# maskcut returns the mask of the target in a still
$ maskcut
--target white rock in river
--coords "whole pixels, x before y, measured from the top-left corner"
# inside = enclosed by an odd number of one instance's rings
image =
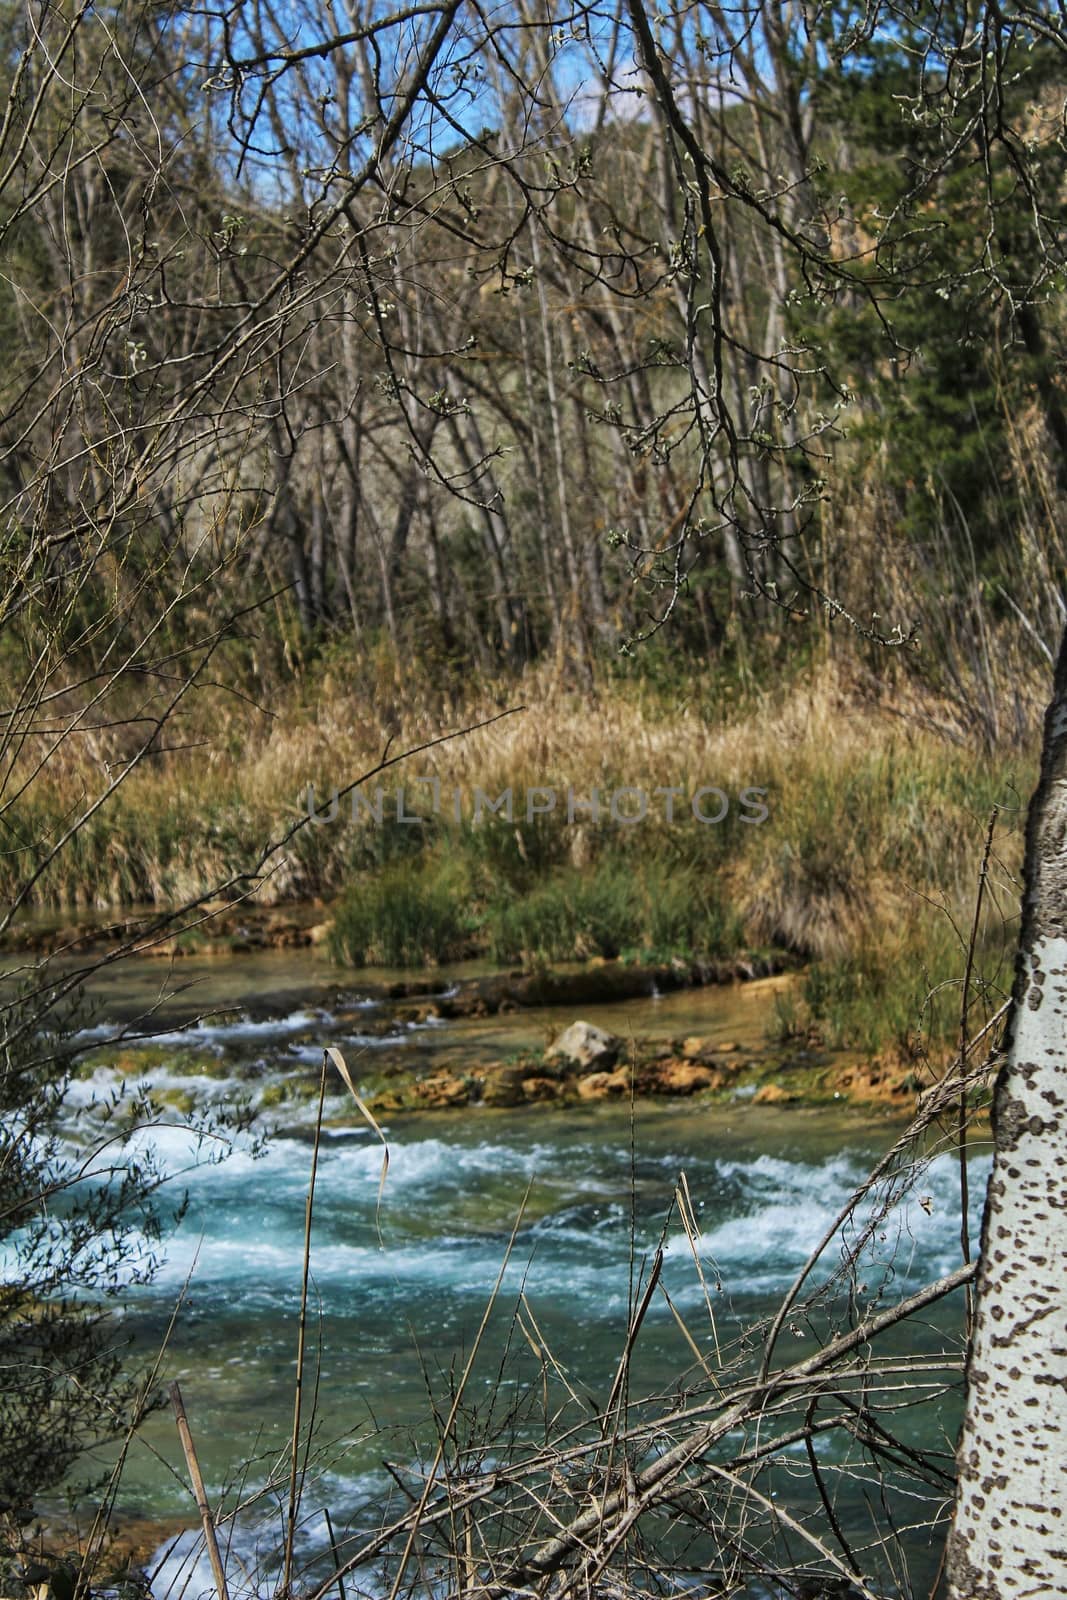
[[[583,1021],[576,1021],[556,1039],[546,1053],[546,1061],[565,1059],[574,1063],[584,1071],[600,1071],[610,1068],[615,1062],[624,1043],[621,1039],[595,1026]]]

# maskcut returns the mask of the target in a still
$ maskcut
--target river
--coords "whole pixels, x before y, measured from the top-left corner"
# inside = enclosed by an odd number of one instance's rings
[[[309,1559],[322,1552],[327,1509],[335,1530],[369,1525],[394,1485],[386,1461],[405,1467],[426,1455],[430,1390],[447,1410],[450,1376],[463,1365],[515,1231],[514,1244],[467,1392],[482,1402],[530,1382],[529,1334],[550,1351],[575,1392],[603,1406],[627,1331],[635,1276],[663,1243],[662,1294],[652,1300],[634,1351],[631,1391],[669,1395],[692,1378],[693,1354],[678,1318],[708,1359],[718,1359],[754,1320],[772,1311],[815,1241],[902,1126],[887,1113],[684,1100],[502,1110],[479,1108],[399,1118],[383,1128],[390,1161],[382,1184],[382,1144],[344,1096],[330,1092],[317,1176],[312,1240],[308,1408],[314,1402],[316,1437],[298,1549]],[[258,1156],[243,1137],[225,1161],[204,1165],[178,1115],[151,1138],[190,1194],[155,1281],[135,1293],[126,1318],[137,1347],[148,1352],[164,1339],[178,1295],[185,1299],[166,1354],[166,1376],[179,1378],[212,1500],[246,1498],[284,1463],[291,1430],[306,1202],[315,1100],[277,1101],[295,1075],[311,1085],[326,1042],[343,1049],[357,1079],[386,1053],[451,1068],[543,1041],[575,1018],[532,1011],[449,1023],[389,1022],[390,1007],[372,998],[388,974],[341,974],[308,951],[182,962],[165,980],[157,963],[141,962],[98,989],[95,1052],[74,1090],[79,1130],[91,1128],[95,1102],[131,1074],[131,1050],[144,1049],[144,1073],[158,1089],[183,1090],[200,1106],[244,1094],[258,1100],[270,1140]],[[959,1206],[955,1165],[944,1155],[929,1165],[915,1194],[892,1211],[865,1257],[867,1278],[903,1294],[958,1264]],[[583,1010],[586,1019],[624,1034],[700,1035],[762,1049],[775,984],[702,989]],[[171,1413],[152,1416],[133,1445],[118,1499],[118,1521],[196,1522]],[[237,1519],[230,1560],[271,1567],[279,1523],[276,1493],[266,1509]],[[175,988],[175,978],[188,987],[161,1004],[170,1033],[150,1046],[110,1043],[123,1021]],[[912,1444],[946,1443],[955,1424],[951,1395],[911,1424]],[[697,1218],[699,1270],[672,1203],[683,1173]],[[193,1544],[191,1533],[167,1556],[156,1593],[174,1581]],[[807,1353],[813,1329],[802,1321],[785,1333],[780,1358]],[[187,1025],[189,1016],[226,1003],[239,1011]],[[842,1503],[861,1516],[863,1493],[842,1487]],[[979,1152],[973,1188],[979,1205],[988,1158]],[[187,1592],[190,1597],[211,1582],[202,1559]],[[916,1557],[918,1573],[932,1573],[936,1546]],[[513,1319],[521,1295],[526,1339]]]

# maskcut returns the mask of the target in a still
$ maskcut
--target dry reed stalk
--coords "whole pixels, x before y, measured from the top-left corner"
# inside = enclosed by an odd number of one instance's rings
[[[958,1055],[961,1064],[966,1062],[969,1049],[969,1000],[985,890],[988,876],[998,812],[995,806],[989,820],[975,899],[974,912],[966,953],[966,959],[961,998]],[[961,1089],[958,1113],[957,1130],[961,1207],[961,1251],[964,1262],[971,1261],[969,1226],[968,1122],[966,1087]],[[965,1290],[966,1304],[966,1332],[969,1340],[973,1323],[974,1300],[972,1287],[968,1285]]]
[[[303,1394],[303,1379],[306,1343],[307,1305],[309,1285],[313,1212],[325,1093],[327,1059],[324,1053],[321,1071],[305,1217],[296,1371],[294,1385],[294,1407],[291,1449],[289,1492],[284,1554],[282,1592],[287,1595],[291,1592],[292,1563],[299,1488],[301,1481],[299,1470],[299,1447]]]
[[[188,1291],[189,1284],[199,1256],[198,1247],[174,1305],[162,1340],[141,1386],[141,1398],[122,1436],[122,1441],[105,1489],[96,1508],[89,1535],[85,1543],[76,1588],[77,1593],[88,1593],[90,1576],[95,1559],[102,1550],[109,1520],[112,1512],[130,1449],[160,1375],[162,1364]]]
[[[445,1426],[441,1429],[435,1454],[420,1497],[411,1517],[408,1533],[388,1600],[397,1600],[405,1569],[412,1552],[422,1519],[443,1460],[447,1441],[451,1433],[505,1274],[524,1213],[529,1190],[519,1208],[506,1250],[457,1388]]]
[[[169,1390],[180,1440],[184,1451],[203,1528],[205,1540],[214,1578],[218,1600],[229,1600],[226,1578],[217,1541],[212,1513],[209,1505],[196,1451],[186,1414],[178,1381],[173,1381]]]

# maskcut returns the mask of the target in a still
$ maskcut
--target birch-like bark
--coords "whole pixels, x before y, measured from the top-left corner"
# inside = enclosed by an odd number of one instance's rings
[[[1019,1600],[1067,1593],[1067,637],[1065,632],[1046,718],[1041,772],[1028,817],[1021,933],[1005,1060],[997,1081],[994,1102],[995,1161],[986,1204],[977,1290],[977,1309],[967,1370],[967,1402],[958,1455],[959,1485],[947,1561],[950,1600]]]

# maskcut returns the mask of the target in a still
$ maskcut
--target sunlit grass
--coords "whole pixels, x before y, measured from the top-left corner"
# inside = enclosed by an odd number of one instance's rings
[[[698,674],[660,689],[639,680],[606,682],[593,697],[536,672],[517,685],[479,688],[464,707],[447,711],[430,683],[379,664],[378,687],[328,671],[300,687],[268,723],[215,704],[211,747],[146,762],[72,840],[34,890],[35,903],[70,907],[179,902],[238,872],[306,813],[307,785],[314,782],[318,804],[381,760],[523,702],[527,710],[412,757],[365,784],[359,822],[344,801],[336,821],[303,827],[272,861],[258,896],[264,902],[318,895],[337,903],[332,950],[342,961],[415,965],[478,954],[505,963],[621,956],[715,956],[777,946],[813,962],[797,1022],[834,1042],[863,1043],[952,1033],[958,1000],[944,985],[961,974],[987,818],[1001,808],[983,944],[996,958],[999,901],[1012,908],[1025,805],[1035,776],[1034,758],[1011,747],[984,759],[938,732],[936,715],[904,715],[888,691],[882,702],[860,695],[829,665],[767,694],[742,696],[728,713],[705,698]],[[0,892],[7,898],[100,783],[92,764],[67,750],[61,771],[43,774],[8,813],[8,844],[0,858]],[[647,792],[648,819],[631,824],[611,819],[610,796],[620,786]],[[705,785],[723,790],[732,804],[722,823],[698,822],[689,801]],[[765,789],[769,818],[758,826],[742,821],[741,790]],[[493,799],[511,790],[511,814],[472,818],[476,789]],[[555,812],[527,814],[529,794],[552,786],[558,798]],[[664,789],[681,789],[669,823]],[[368,818],[380,783],[382,822]],[[565,814],[568,787],[577,801],[573,821]],[[596,790],[599,818],[582,807]],[[939,996],[927,1014],[921,1000],[930,990]]]

